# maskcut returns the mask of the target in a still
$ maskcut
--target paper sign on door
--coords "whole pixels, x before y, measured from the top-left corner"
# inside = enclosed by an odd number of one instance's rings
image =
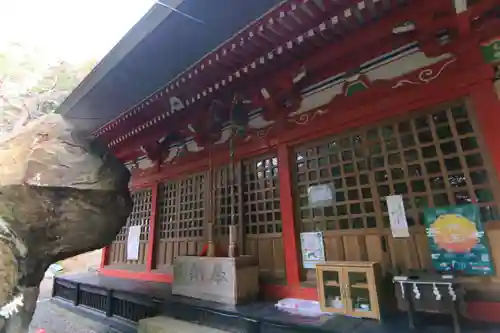
[[[127,260],[138,260],[139,258],[139,246],[140,242],[141,226],[130,226],[127,241]]]
[[[386,197],[386,199],[388,210],[391,228],[392,234],[394,238],[400,238],[409,237],[409,231],[408,226],[402,195],[392,195]]]

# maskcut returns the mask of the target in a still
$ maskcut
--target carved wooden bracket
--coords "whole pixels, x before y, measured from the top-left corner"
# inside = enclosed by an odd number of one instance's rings
[[[260,103],[264,109],[263,115],[266,120],[273,120],[284,125],[289,114],[300,108],[302,102],[301,87],[300,82],[306,77],[307,73],[305,68],[301,67],[296,70],[290,71],[278,76],[272,80],[271,84],[264,86],[261,91]]]
[[[209,143],[213,143],[220,135],[224,123],[228,118],[229,111],[230,106],[218,100],[214,100],[206,110],[201,110],[203,114],[191,120],[182,128],[181,132],[186,136],[193,136],[194,140],[199,146],[203,146]]]

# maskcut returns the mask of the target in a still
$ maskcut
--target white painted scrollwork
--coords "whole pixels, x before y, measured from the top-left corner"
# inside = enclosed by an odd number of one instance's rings
[[[224,144],[225,143],[230,139],[233,134],[233,128],[230,126],[225,128],[221,131],[221,135],[219,139],[215,142],[214,141],[214,145]]]
[[[305,113],[296,118],[289,119],[289,121],[299,125],[304,125],[316,118],[317,116],[321,116],[329,112],[327,111],[329,110],[323,110],[319,109],[311,113]]]
[[[435,73],[432,68],[427,68],[421,71],[420,72],[417,77],[417,80],[410,80],[406,79],[402,80],[397,83],[392,87],[393,89],[401,87],[407,85],[418,85],[430,83],[440,76],[445,69],[451,64],[456,61],[456,57],[443,64],[439,70]]]

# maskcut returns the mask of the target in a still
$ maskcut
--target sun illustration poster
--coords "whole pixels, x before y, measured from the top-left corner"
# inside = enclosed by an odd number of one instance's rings
[[[478,232],[474,223],[463,216],[456,214],[445,214],[440,216],[431,224],[430,228],[436,244],[441,248],[449,252],[462,253],[470,252],[474,248],[478,241],[477,236]]]
[[[479,207],[475,205],[463,205],[461,206],[455,206],[436,208],[429,208],[424,211],[425,224],[431,252],[433,266],[438,271],[461,273],[471,275],[489,275],[494,274],[492,263],[490,259],[490,253],[481,220]]]

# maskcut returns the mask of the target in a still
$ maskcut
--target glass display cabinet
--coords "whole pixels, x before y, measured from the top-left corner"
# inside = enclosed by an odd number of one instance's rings
[[[322,311],[327,312],[340,313],[356,317],[370,318],[380,320],[380,314],[378,288],[381,276],[381,268],[379,263],[375,262],[329,262],[316,265],[317,281],[320,302]]]

